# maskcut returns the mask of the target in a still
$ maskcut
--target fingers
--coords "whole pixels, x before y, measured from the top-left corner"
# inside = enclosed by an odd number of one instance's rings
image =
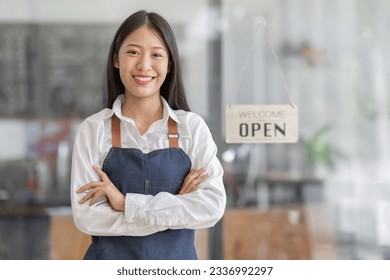
[[[92,182],[85,185],[76,190],[76,193],[86,193],[80,201],[79,199],[79,203],[82,204],[84,203],[93,197],[94,197],[93,201],[96,201],[97,198],[96,195],[101,196],[97,191],[98,190],[104,185],[104,183],[95,181],[96,182]]]
[[[102,185],[101,182],[95,181],[93,181],[81,187],[77,190],[75,191],[78,193],[87,192],[91,191],[91,189]],[[103,182],[110,182],[110,181],[106,173],[102,171],[99,167],[95,166],[93,166],[93,168],[95,171],[101,178]]]
[[[89,205],[91,206],[97,202],[100,197],[105,196],[107,199],[107,201],[111,208],[117,211],[124,211],[125,197],[112,183],[106,173],[102,171],[99,167],[93,165],[93,168],[103,181],[97,181],[91,182],[83,186],[76,190],[76,193],[82,193],[86,194],[78,201],[81,205],[89,200]]]
[[[199,177],[206,171],[205,168],[201,168],[197,170],[194,168],[192,168],[189,173],[186,177],[185,180],[191,181],[198,178]]]
[[[79,203],[82,204],[88,201],[89,199],[89,204],[90,206],[94,204],[96,201],[101,195],[99,190],[94,190],[89,193],[80,200]]]
[[[204,180],[208,178],[208,175],[206,174],[204,174],[186,184],[183,184],[183,185],[179,193],[180,194],[184,194],[193,192],[197,190],[199,186]]]
[[[91,182],[83,186],[76,190],[77,193],[90,192],[91,190],[92,189],[96,187],[101,185],[101,182],[95,181],[93,182]]]
[[[95,196],[96,191],[92,190],[93,191],[89,191],[84,197],[83,195],[83,198],[79,200],[79,203],[82,204],[89,200]],[[91,201],[92,203],[92,200]]]
[[[208,178],[208,174],[204,174],[205,170],[207,169],[203,168],[198,169],[192,168],[189,173],[186,177],[183,183],[181,190],[180,190],[179,194],[183,194],[190,193],[196,191],[201,183]]]
[[[83,186],[76,190],[77,193],[81,193],[85,192],[87,194],[83,196],[83,198],[79,201],[80,205],[91,199],[90,204],[89,202],[90,205],[94,204],[99,197],[103,195],[105,195],[100,189],[98,190],[95,189],[100,188],[106,183],[111,181],[109,179],[105,172],[102,171],[99,167],[95,166],[93,166],[93,168],[97,174],[101,177],[102,181],[102,182],[97,181],[91,182]]]
[[[98,167],[94,165],[93,168],[98,175],[99,175],[103,182],[109,182],[110,180],[106,173],[104,172]]]
[[[101,189],[98,189],[98,190],[91,192],[91,196],[89,204],[91,206],[96,203],[99,198],[103,196],[105,196],[104,190],[103,192]],[[88,196],[90,194],[89,192]]]

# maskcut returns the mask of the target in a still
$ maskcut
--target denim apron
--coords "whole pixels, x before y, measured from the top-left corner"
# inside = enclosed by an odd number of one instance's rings
[[[120,148],[120,120],[113,114],[112,121],[112,147],[105,159],[102,168],[116,187],[125,195],[129,193],[135,193],[149,195],[155,195],[161,192],[168,192],[172,194],[177,194],[181,188],[181,184],[191,168],[191,162],[187,154],[178,147],[177,123],[169,117],[168,126],[168,135],[170,147],[145,154],[140,150],[132,148]],[[92,242],[85,255],[84,259],[104,259],[108,260],[117,259],[152,260],[197,259],[194,243],[194,230],[185,229],[173,230],[169,229],[146,236],[92,236]]]

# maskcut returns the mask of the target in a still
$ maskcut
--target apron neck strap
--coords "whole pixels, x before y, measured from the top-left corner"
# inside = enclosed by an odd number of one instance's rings
[[[179,139],[179,134],[177,128],[177,124],[172,118],[168,118],[168,134],[169,144],[170,148],[179,148],[178,137]],[[121,146],[121,138],[120,125],[120,121],[118,117],[117,117],[114,113],[111,119],[112,129],[112,147],[120,148]]]
[[[112,147],[120,148],[121,146],[121,138],[120,125],[120,121],[118,117],[114,114],[113,115],[111,119],[112,129]]]
[[[169,144],[170,148],[179,148],[179,142],[178,144],[179,134],[177,128],[177,124],[173,119],[169,117],[168,122],[168,134]]]

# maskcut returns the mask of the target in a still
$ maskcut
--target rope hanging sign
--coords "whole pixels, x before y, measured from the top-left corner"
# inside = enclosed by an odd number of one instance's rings
[[[290,92],[281,69],[276,53],[266,29],[267,24],[265,18],[258,18],[256,30],[251,46],[242,68],[236,88],[236,96],[237,96],[240,84],[255,44],[255,40],[261,26],[263,27],[274,59],[277,65],[278,71],[288,97],[290,104],[280,105],[226,105],[226,143],[297,143],[299,133],[298,118],[298,107],[293,103]]]

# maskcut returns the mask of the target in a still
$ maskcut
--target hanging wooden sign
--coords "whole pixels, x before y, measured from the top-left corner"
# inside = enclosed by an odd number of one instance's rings
[[[298,120],[298,107],[289,105],[226,105],[226,143],[296,143],[298,140],[299,131]]]

